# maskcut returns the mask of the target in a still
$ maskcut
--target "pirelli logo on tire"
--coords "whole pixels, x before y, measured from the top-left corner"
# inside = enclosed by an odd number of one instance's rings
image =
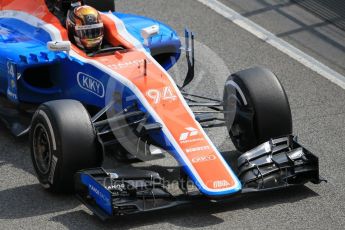
[[[53,155],[51,166],[51,168],[49,174],[48,180],[52,185],[54,182],[54,176],[56,168],[57,162],[58,162],[58,158],[57,157]]]

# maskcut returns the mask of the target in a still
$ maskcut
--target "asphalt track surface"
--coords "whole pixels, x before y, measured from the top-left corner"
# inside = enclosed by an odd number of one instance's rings
[[[193,0],[165,0],[123,0],[118,2],[118,10],[150,16],[171,25],[181,33],[186,25],[196,33],[197,41],[205,45],[215,52],[227,65],[229,72],[233,72],[255,65],[266,66],[275,72],[287,91],[293,113],[294,131],[306,147],[319,156],[321,174],[328,179],[328,183],[319,185],[308,184],[304,187],[255,195],[219,204],[200,203],[158,212],[119,218],[103,223],[93,216],[72,196],[58,196],[45,193],[37,182],[31,163],[27,139],[14,139],[4,127],[0,126],[0,229],[165,229],[196,228],[215,229],[343,229],[345,224],[345,175],[344,170],[345,154],[345,94],[344,90],[247,32],[198,2]],[[196,54],[200,56],[197,61],[198,75],[202,80],[191,86],[189,90],[216,96],[221,93],[223,83],[229,73],[213,70],[207,66],[210,61],[204,50],[198,48]],[[226,154],[234,154],[233,148],[226,136],[226,132],[221,129],[210,133],[211,138],[223,150],[227,150]],[[240,8],[240,4],[236,5],[228,1],[229,7]],[[171,74],[178,75],[178,71],[185,71],[182,67]],[[267,22],[273,19],[268,14]],[[323,57],[315,56],[321,62]],[[339,73],[342,67],[337,67]],[[264,18],[260,18],[264,24]]]

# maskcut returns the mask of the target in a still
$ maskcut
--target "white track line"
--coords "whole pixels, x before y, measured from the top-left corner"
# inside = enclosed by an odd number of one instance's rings
[[[232,9],[220,2],[216,0],[196,0],[199,2],[207,6],[219,14],[230,20],[237,25],[264,41],[276,48],[307,67],[339,86],[345,89],[345,77],[339,73],[333,70],[324,64],[290,44],[282,39],[279,38],[272,33],[250,20],[244,17]]]

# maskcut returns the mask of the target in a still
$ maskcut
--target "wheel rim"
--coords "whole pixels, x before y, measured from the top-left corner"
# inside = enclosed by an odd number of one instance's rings
[[[51,146],[48,133],[46,129],[42,124],[38,124],[35,128],[34,130],[33,141],[33,151],[34,157],[38,171],[42,174],[47,174],[49,171],[51,163],[52,157]]]
[[[237,110],[236,117],[230,129],[229,130],[230,136],[233,142],[236,146],[237,148],[242,150],[241,146],[242,146],[247,136],[248,128],[252,126],[254,110],[250,104],[245,105],[239,100],[237,100],[237,104],[236,108]]]
[[[229,131],[229,132],[234,144],[239,148],[241,145],[241,139],[244,133],[242,128],[241,127],[239,123],[236,123],[234,122],[230,130]]]

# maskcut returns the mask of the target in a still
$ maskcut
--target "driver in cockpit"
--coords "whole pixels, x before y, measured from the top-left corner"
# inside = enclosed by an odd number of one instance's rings
[[[94,52],[101,49],[102,44],[104,36],[104,26],[99,12],[93,7],[82,4],[82,1],[78,0],[55,0],[53,4],[54,8],[50,7],[50,9],[54,11],[53,13],[59,18],[62,23],[66,25],[70,41],[82,49],[87,53]],[[67,11],[67,4],[71,5],[70,6]]]

